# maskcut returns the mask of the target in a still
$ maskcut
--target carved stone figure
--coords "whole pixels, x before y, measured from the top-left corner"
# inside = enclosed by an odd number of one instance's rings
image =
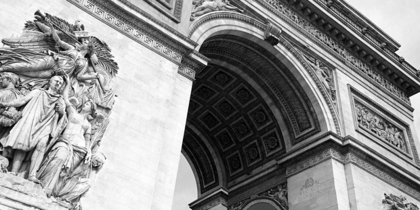
[[[84,26],[81,22],[80,20],[76,20],[74,25],[73,27],[73,31],[84,31]]]
[[[64,50],[60,50],[58,53],[51,51],[47,51],[47,53],[18,48],[6,49],[0,49],[1,57],[0,55],[0,60],[3,60],[3,64],[0,68],[0,72],[13,72],[17,74],[29,77],[42,78],[48,78],[61,71],[63,71],[67,74],[73,74],[73,72],[78,72],[87,67],[88,61],[84,57],[89,54],[90,55],[90,59],[96,62],[96,57],[93,53],[93,49],[86,42],[80,45],[73,46],[61,40],[51,23],[47,23],[50,28],[40,27],[45,31],[51,33],[53,40]],[[39,25],[43,23],[35,22]]]
[[[7,168],[9,164],[9,162],[7,158],[6,157],[0,156],[0,173],[5,173],[7,172]]]
[[[39,171],[38,176],[47,195],[56,197],[74,203],[74,200],[78,198],[89,189],[88,178],[87,180],[88,171],[91,158],[91,125],[88,121],[88,116],[94,115],[96,111],[96,105],[91,99],[84,103],[79,112],[75,108],[69,101],[70,78],[65,77],[67,84],[63,93],[63,98],[66,105],[66,109],[68,117],[68,124],[61,136],[53,140],[51,144],[53,145],[42,165]]]
[[[372,132],[384,141],[405,152],[407,152],[407,146],[404,137],[403,131],[391,123],[381,117],[366,107],[356,102],[355,105],[355,110],[358,123],[358,126]]]
[[[22,36],[1,40],[8,48],[0,48],[0,74],[7,76],[0,78],[1,85],[0,92],[0,126],[8,125],[9,132],[3,132],[7,129],[0,129],[0,150],[5,147],[4,153],[13,156],[12,173],[24,177],[28,176],[28,180],[41,184],[47,194],[72,205],[74,209],[81,209],[79,199],[90,188],[89,177],[93,170],[100,170],[106,158],[102,153],[98,152],[102,138],[109,123],[109,117],[114,101],[115,95],[112,89],[112,79],[117,74],[118,66],[113,57],[107,44],[95,37],[89,36],[82,23],[77,20],[74,25],[60,18],[37,11],[34,21],[27,21]],[[66,87],[63,95],[61,95],[61,88],[64,82],[60,74],[66,77]],[[7,168],[5,158],[0,158],[1,169]],[[3,118],[12,116],[14,121]],[[19,86],[15,88],[18,80]]]
[[[66,117],[63,117],[64,111],[64,105],[60,94],[60,90],[63,84],[63,79],[59,76],[55,76],[50,79],[48,90],[38,89],[32,90],[28,95],[8,102],[0,102],[0,107],[19,107],[26,105],[23,110],[22,117],[10,131],[9,136],[1,141],[3,147],[10,148],[14,150],[13,164],[12,173],[16,174],[18,173],[22,162],[27,152],[31,150],[35,149],[32,154],[28,180],[37,182],[35,175],[40,165],[43,158],[47,143],[48,143],[50,136],[56,136],[62,130],[66,123]]]
[[[419,207],[416,205],[412,203],[406,203],[406,199],[407,200],[404,196],[396,196],[392,194],[386,195],[388,194],[384,193],[384,197],[385,197],[382,201],[382,210],[419,210]]]
[[[244,10],[238,8],[238,7],[231,5],[229,1],[227,0],[194,0],[193,3],[195,6],[191,14],[191,18],[190,19],[194,21],[195,17],[201,16],[210,12],[215,11],[237,11],[242,13],[243,11]]]
[[[333,100],[334,102],[336,99],[336,92],[333,80],[332,74],[332,70],[328,67],[320,62],[319,60],[309,56],[309,55],[304,54],[304,57],[312,67],[315,72],[316,75],[319,79],[323,85],[327,89]]]
[[[4,73],[0,74],[0,100],[1,102],[5,102],[13,100],[23,96],[23,92],[22,94],[16,87],[18,83],[19,79],[19,77],[15,74],[7,72],[8,73]],[[5,108],[0,108],[0,128],[1,128],[9,127],[15,124],[21,117],[21,112],[17,111],[17,109],[13,107],[8,107],[7,109]]]
[[[11,127],[22,117],[22,113],[14,107],[0,107],[0,149],[3,149],[2,155],[5,157],[10,157],[11,153],[10,149],[4,149],[2,144],[3,141],[8,137]],[[16,88],[19,82],[19,78],[16,74],[10,73],[2,73],[0,76],[0,102],[8,102],[24,96],[24,94]]]

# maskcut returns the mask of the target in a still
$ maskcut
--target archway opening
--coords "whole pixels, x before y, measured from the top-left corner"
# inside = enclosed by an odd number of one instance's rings
[[[275,167],[278,161],[287,155],[287,151],[322,129],[313,103],[315,96],[308,97],[308,93],[314,94],[305,82],[300,81],[299,73],[295,66],[271,45],[250,35],[230,33],[217,33],[203,42],[199,52],[211,59],[207,67],[196,75],[196,80],[193,85],[182,149],[183,153],[188,157],[197,180],[199,198],[210,195],[218,190],[237,188],[247,180],[252,179]],[[285,182],[285,175],[278,175],[278,184]]]
[[[174,197],[172,206],[171,210],[185,210],[189,209],[188,204],[198,198],[196,179],[193,172],[191,167],[188,161],[184,155],[181,155],[179,163],[176,183],[174,193]]]

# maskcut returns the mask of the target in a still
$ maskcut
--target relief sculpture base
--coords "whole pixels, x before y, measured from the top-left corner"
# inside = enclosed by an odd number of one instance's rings
[[[40,209],[45,210],[62,210],[71,208],[70,205],[63,202],[59,202],[52,198],[48,198],[43,191],[40,185],[19,177],[9,174],[4,173],[0,173],[0,209],[17,209],[28,210],[26,209],[36,210]]]

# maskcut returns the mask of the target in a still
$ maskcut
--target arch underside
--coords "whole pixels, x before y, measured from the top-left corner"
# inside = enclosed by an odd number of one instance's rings
[[[218,186],[224,186],[240,177],[249,175],[251,171],[285,155],[287,149],[320,131],[319,119],[305,89],[301,85],[291,71],[296,70],[287,68],[277,56],[266,50],[266,47],[247,38],[228,34],[219,34],[209,38],[201,45],[200,52],[211,60],[208,66],[196,75],[196,80],[193,87],[189,108],[183,147],[184,154],[188,155],[199,181],[200,195]]]

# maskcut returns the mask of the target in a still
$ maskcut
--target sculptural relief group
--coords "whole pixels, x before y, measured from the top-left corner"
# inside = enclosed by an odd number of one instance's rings
[[[5,48],[0,48],[0,162],[2,172],[10,173],[37,183],[42,186],[47,196],[70,203],[76,210],[82,195],[90,188],[89,178],[92,173],[100,168],[106,159],[104,155],[98,151],[102,137],[109,122],[108,118],[114,102],[115,95],[111,87],[112,78],[116,75],[118,67],[106,43],[95,37],[88,35],[80,21],[71,24],[60,18],[37,11],[34,20],[26,22],[22,35],[17,38],[2,39]]]
[[[356,101],[355,105],[355,109],[357,117],[358,126],[362,128],[366,129],[373,133],[382,140],[401,150],[407,154],[407,144],[405,140],[403,135],[403,131],[399,128],[370,110],[370,109]]]

